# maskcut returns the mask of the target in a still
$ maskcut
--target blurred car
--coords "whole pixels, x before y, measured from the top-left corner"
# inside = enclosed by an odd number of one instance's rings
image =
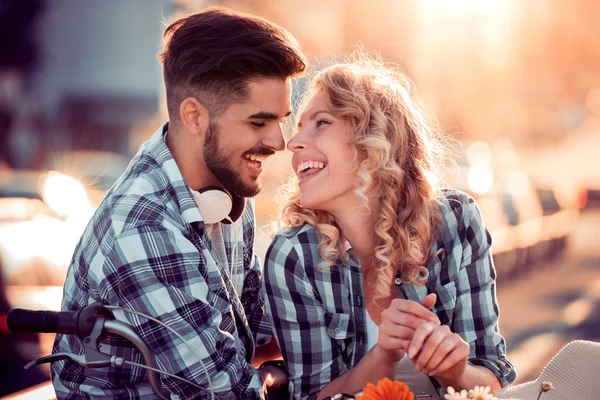
[[[547,245],[558,236],[568,236],[573,221],[557,221],[568,217],[569,212],[563,212],[559,204],[549,204],[553,201],[547,198],[549,193],[540,191],[520,166],[517,154],[511,143],[505,140],[499,140],[492,143],[477,141],[465,144],[458,160],[458,173],[454,179],[450,178],[450,185],[469,193],[476,199],[488,227],[493,237],[493,251],[499,279],[518,275],[537,262],[548,258],[551,246]],[[563,231],[559,234],[554,225],[562,222]],[[551,211],[554,208],[561,212]]]
[[[0,265],[7,298],[12,307],[19,307],[39,309],[59,309],[66,270],[77,242],[92,214],[93,208],[83,187],[76,179],[54,171],[12,170],[0,170]]]
[[[122,154],[108,151],[90,150],[70,150],[57,153],[50,157],[46,167],[50,170],[55,170],[72,177],[76,178],[83,185],[87,192],[93,206],[98,206],[105,194],[114,184],[123,173],[129,164],[130,159]]]
[[[585,207],[587,200],[587,190],[573,183],[554,183],[547,181],[538,181],[534,183],[536,192],[541,202],[544,216],[543,220],[545,236],[545,240],[539,253],[540,257],[547,259],[553,259],[561,255],[567,247],[569,238],[574,231],[581,210]]]

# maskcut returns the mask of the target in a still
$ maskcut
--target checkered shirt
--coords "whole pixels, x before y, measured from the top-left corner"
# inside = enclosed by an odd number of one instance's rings
[[[211,378],[215,396],[224,399],[260,398],[264,396],[262,379],[250,363],[254,350],[255,341],[259,343],[272,335],[264,310],[260,264],[253,250],[255,225],[253,200],[248,200],[244,213],[235,224],[241,232],[242,240],[229,241],[231,225],[222,224],[224,245],[229,261],[232,257],[233,245],[237,245],[237,273],[243,273],[243,290],[239,297],[233,286],[228,266],[215,261],[203,220],[190,191],[164,141],[165,125],[144,144],[123,175],[108,193],[95,213],[76,248],[66,277],[62,310],[76,311],[93,302],[128,308],[148,314],[174,328],[200,356]],[[94,369],[84,368],[71,361],[59,361],[52,364],[52,374],[55,391],[59,399],[96,398],[146,399],[155,397],[149,385],[147,374],[138,367],[126,366]],[[193,351],[167,329],[140,316],[115,310],[116,319],[130,324],[154,353],[160,368],[206,387],[207,383],[202,365]],[[143,364],[142,354],[124,339],[110,335],[101,343],[103,352]],[[173,378],[161,376],[161,385],[176,398],[187,398],[198,393],[198,389]],[[82,343],[74,336],[57,334],[52,352],[83,353]]]
[[[267,252],[265,260],[265,280],[267,307],[292,382],[294,398],[314,399],[323,387],[358,364],[367,350],[366,312],[360,262],[350,249],[348,261],[343,265],[331,267],[324,271],[315,267],[322,261],[317,252],[321,237],[313,226],[307,224],[298,228],[287,228],[275,236]],[[491,237],[485,226],[475,201],[463,192],[447,189],[440,204],[441,226],[438,239],[431,250],[434,256],[427,264],[429,278],[425,286],[402,284],[404,292],[409,299],[419,303],[428,293],[437,293],[437,300],[434,309],[442,324],[446,324],[470,344],[469,363],[490,368],[504,387],[517,379],[515,369],[505,356],[505,342],[498,330],[499,311],[495,291],[495,270],[491,254]]]

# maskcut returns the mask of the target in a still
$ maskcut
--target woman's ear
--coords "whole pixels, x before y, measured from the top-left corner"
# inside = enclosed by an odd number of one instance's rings
[[[188,97],[181,102],[180,107],[180,117],[183,125],[188,133],[192,135],[202,135],[207,131],[209,120],[208,110],[194,97]]]

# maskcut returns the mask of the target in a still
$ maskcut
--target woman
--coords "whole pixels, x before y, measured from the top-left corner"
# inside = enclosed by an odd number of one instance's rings
[[[297,133],[288,144],[297,178],[295,189],[289,195],[282,214],[284,229],[275,236],[266,255],[265,278],[268,307],[292,384],[295,398],[320,398],[339,393],[353,393],[384,377],[405,381],[415,394],[427,393],[437,397],[435,385],[470,388],[478,384],[498,388],[516,380],[515,370],[505,356],[505,342],[498,332],[498,308],[495,296],[495,272],[490,251],[491,239],[473,199],[460,191],[437,188],[435,176],[440,163],[443,146],[436,138],[436,129],[427,122],[410,94],[410,85],[407,77],[378,62],[362,57],[355,62],[331,66],[316,76],[299,120]]]

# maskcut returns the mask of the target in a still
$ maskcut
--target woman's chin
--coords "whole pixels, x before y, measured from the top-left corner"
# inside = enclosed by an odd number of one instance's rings
[[[308,195],[301,194],[300,199],[300,203],[303,208],[311,209],[315,209],[327,211],[326,206],[327,202],[323,201],[323,199],[312,195]]]
[[[314,196],[311,196],[307,194],[305,194],[301,192],[300,199],[300,203],[303,208],[313,209],[317,209],[320,203],[319,201],[315,201],[315,200]]]

